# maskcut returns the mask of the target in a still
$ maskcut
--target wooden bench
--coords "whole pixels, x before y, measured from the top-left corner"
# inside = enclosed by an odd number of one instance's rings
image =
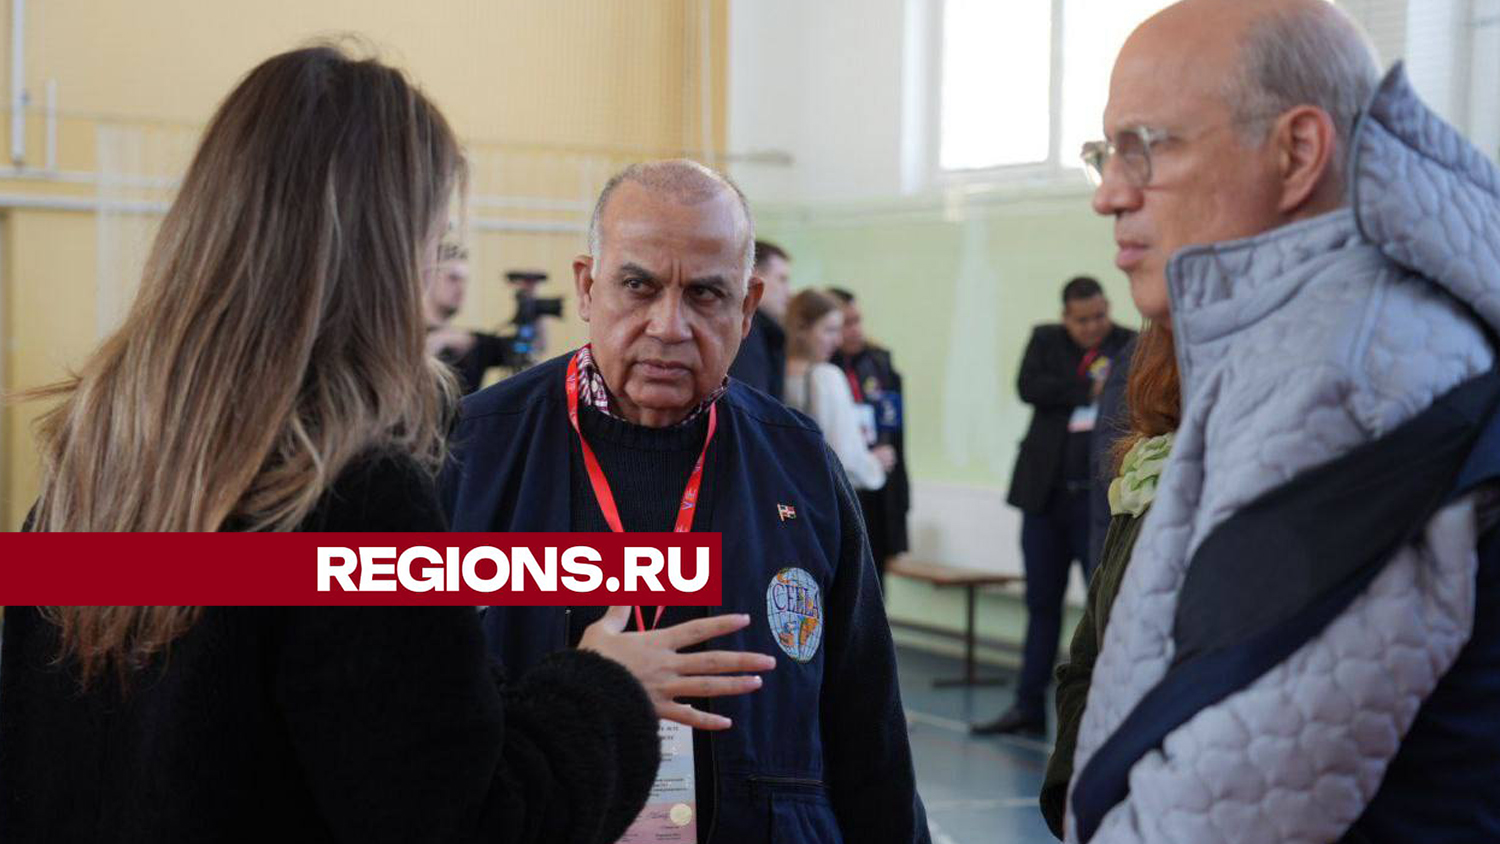
[[[953,566],[904,558],[895,558],[888,563],[886,573],[930,584],[937,587],[964,587],[966,594],[966,614],[964,638],[964,674],[962,678],[934,680],[934,685],[938,687],[992,685],[1003,684],[1005,679],[992,677],[982,678],[977,675],[975,659],[976,635],[976,609],[977,589],[982,586],[1014,584],[1024,581],[1023,576]]]

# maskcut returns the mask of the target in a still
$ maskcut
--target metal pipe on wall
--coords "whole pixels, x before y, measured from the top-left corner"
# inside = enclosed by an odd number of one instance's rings
[[[25,151],[26,107],[24,39],[25,15],[25,0],[11,0],[11,161],[18,166],[24,162]]]
[[[58,166],[57,159],[58,128],[57,111],[57,83],[55,79],[48,79],[45,84],[45,148],[44,169],[49,172],[55,172]]]
[[[712,77],[712,20],[713,0],[700,0],[698,33],[699,37],[699,112],[700,146],[704,162],[714,167],[724,166],[716,160],[717,152],[713,134]]]
[[[0,211],[11,209],[64,211],[91,213],[107,213],[158,216],[165,214],[171,202],[164,200],[103,199],[95,197],[48,196],[0,193]],[[587,223],[580,221],[539,221],[489,217],[472,218],[471,225],[478,231],[518,234],[580,235],[587,232]]]

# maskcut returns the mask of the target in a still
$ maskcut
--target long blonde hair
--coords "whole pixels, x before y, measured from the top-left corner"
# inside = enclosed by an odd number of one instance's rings
[[[434,469],[442,458],[449,390],[438,364],[425,354],[421,299],[422,265],[464,177],[460,149],[442,114],[397,71],[373,59],[353,59],[334,46],[319,46],[277,55],[253,69],[218,108],[155,239],[137,296],[124,323],[69,380],[30,395],[63,399],[38,424],[43,479],[32,527],[52,531],[137,531],[288,530],[298,527],[350,461],[374,449],[400,450]],[[198,612],[186,607],[50,608],[48,615],[62,627],[64,652],[80,658],[85,679],[105,664],[137,664],[191,626]]]

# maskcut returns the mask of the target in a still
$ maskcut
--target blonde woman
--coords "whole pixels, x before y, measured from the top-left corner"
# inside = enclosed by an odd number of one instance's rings
[[[843,315],[841,303],[831,295],[815,290],[804,290],[793,297],[787,307],[785,323],[788,338],[785,389],[785,403],[811,416],[818,424],[856,489],[877,490],[884,486],[887,474],[895,464],[895,451],[889,444],[871,448],[849,385],[843,373],[828,362],[842,341]]]
[[[658,763],[657,710],[684,679],[675,649],[745,625],[742,617],[707,619],[651,634],[624,634],[624,607],[589,628],[578,651],[562,653],[506,686],[487,662],[476,613],[466,608],[17,607],[6,613],[0,695],[0,837],[7,844],[47,841],[471,841],[602,842],[615,840],[643,805]],[[39,426],[44,479],[29,526],[46,531],[445,530],[432,479],[442,457],[450,386],[424,348],[420,273],[432,263],[462,171],[459,148],[443,117],[397,70],[328,47],[275,56],[250,72],[214,115],[153,247],[138,298],[122,328],[67,382],[42,393],[60,401]],[[701,694],[742,693],[758,678],[691,678]]]

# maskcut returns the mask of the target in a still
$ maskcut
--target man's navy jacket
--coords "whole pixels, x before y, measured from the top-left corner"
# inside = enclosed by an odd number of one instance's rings
[[[750,333],[744,338],[729,371],[730,376],[770,395],[779,401],[784,398],[784,391],[786,360],[786,333],[778,322],[761,310],[757,310],[753,318]]]
[[[705,460],[703,500],[693,530],[722,533],[723,606],[714,612],[750,614],[751,626],[710,643],[713,648],[768,653],[779,659],[760,691],[702,703],[702,707],[733,719],[731,730],[696,735],[695,750],[708,756],[711,782],[699,782],[699,799],[709,801],[708,827],[699,826],[699,841],[715,844],[928,842],[929,834],[915,783],[890,634],[856,499],[815,424],[763,394],[734,381],[719,403],[719,427]],[[571,525],[573,433],[565,410],[565,355],[466,398],[454,442],[454,461],[443,478],[444,503],[455,531],[568,531]],[[497,607],[486,610],[485,629],[493,652],[513,675],[526,671],[545,654],[569,646],[567,607]],[[817,613],[811,621],[784,612],[785,583],[805,586]]]

